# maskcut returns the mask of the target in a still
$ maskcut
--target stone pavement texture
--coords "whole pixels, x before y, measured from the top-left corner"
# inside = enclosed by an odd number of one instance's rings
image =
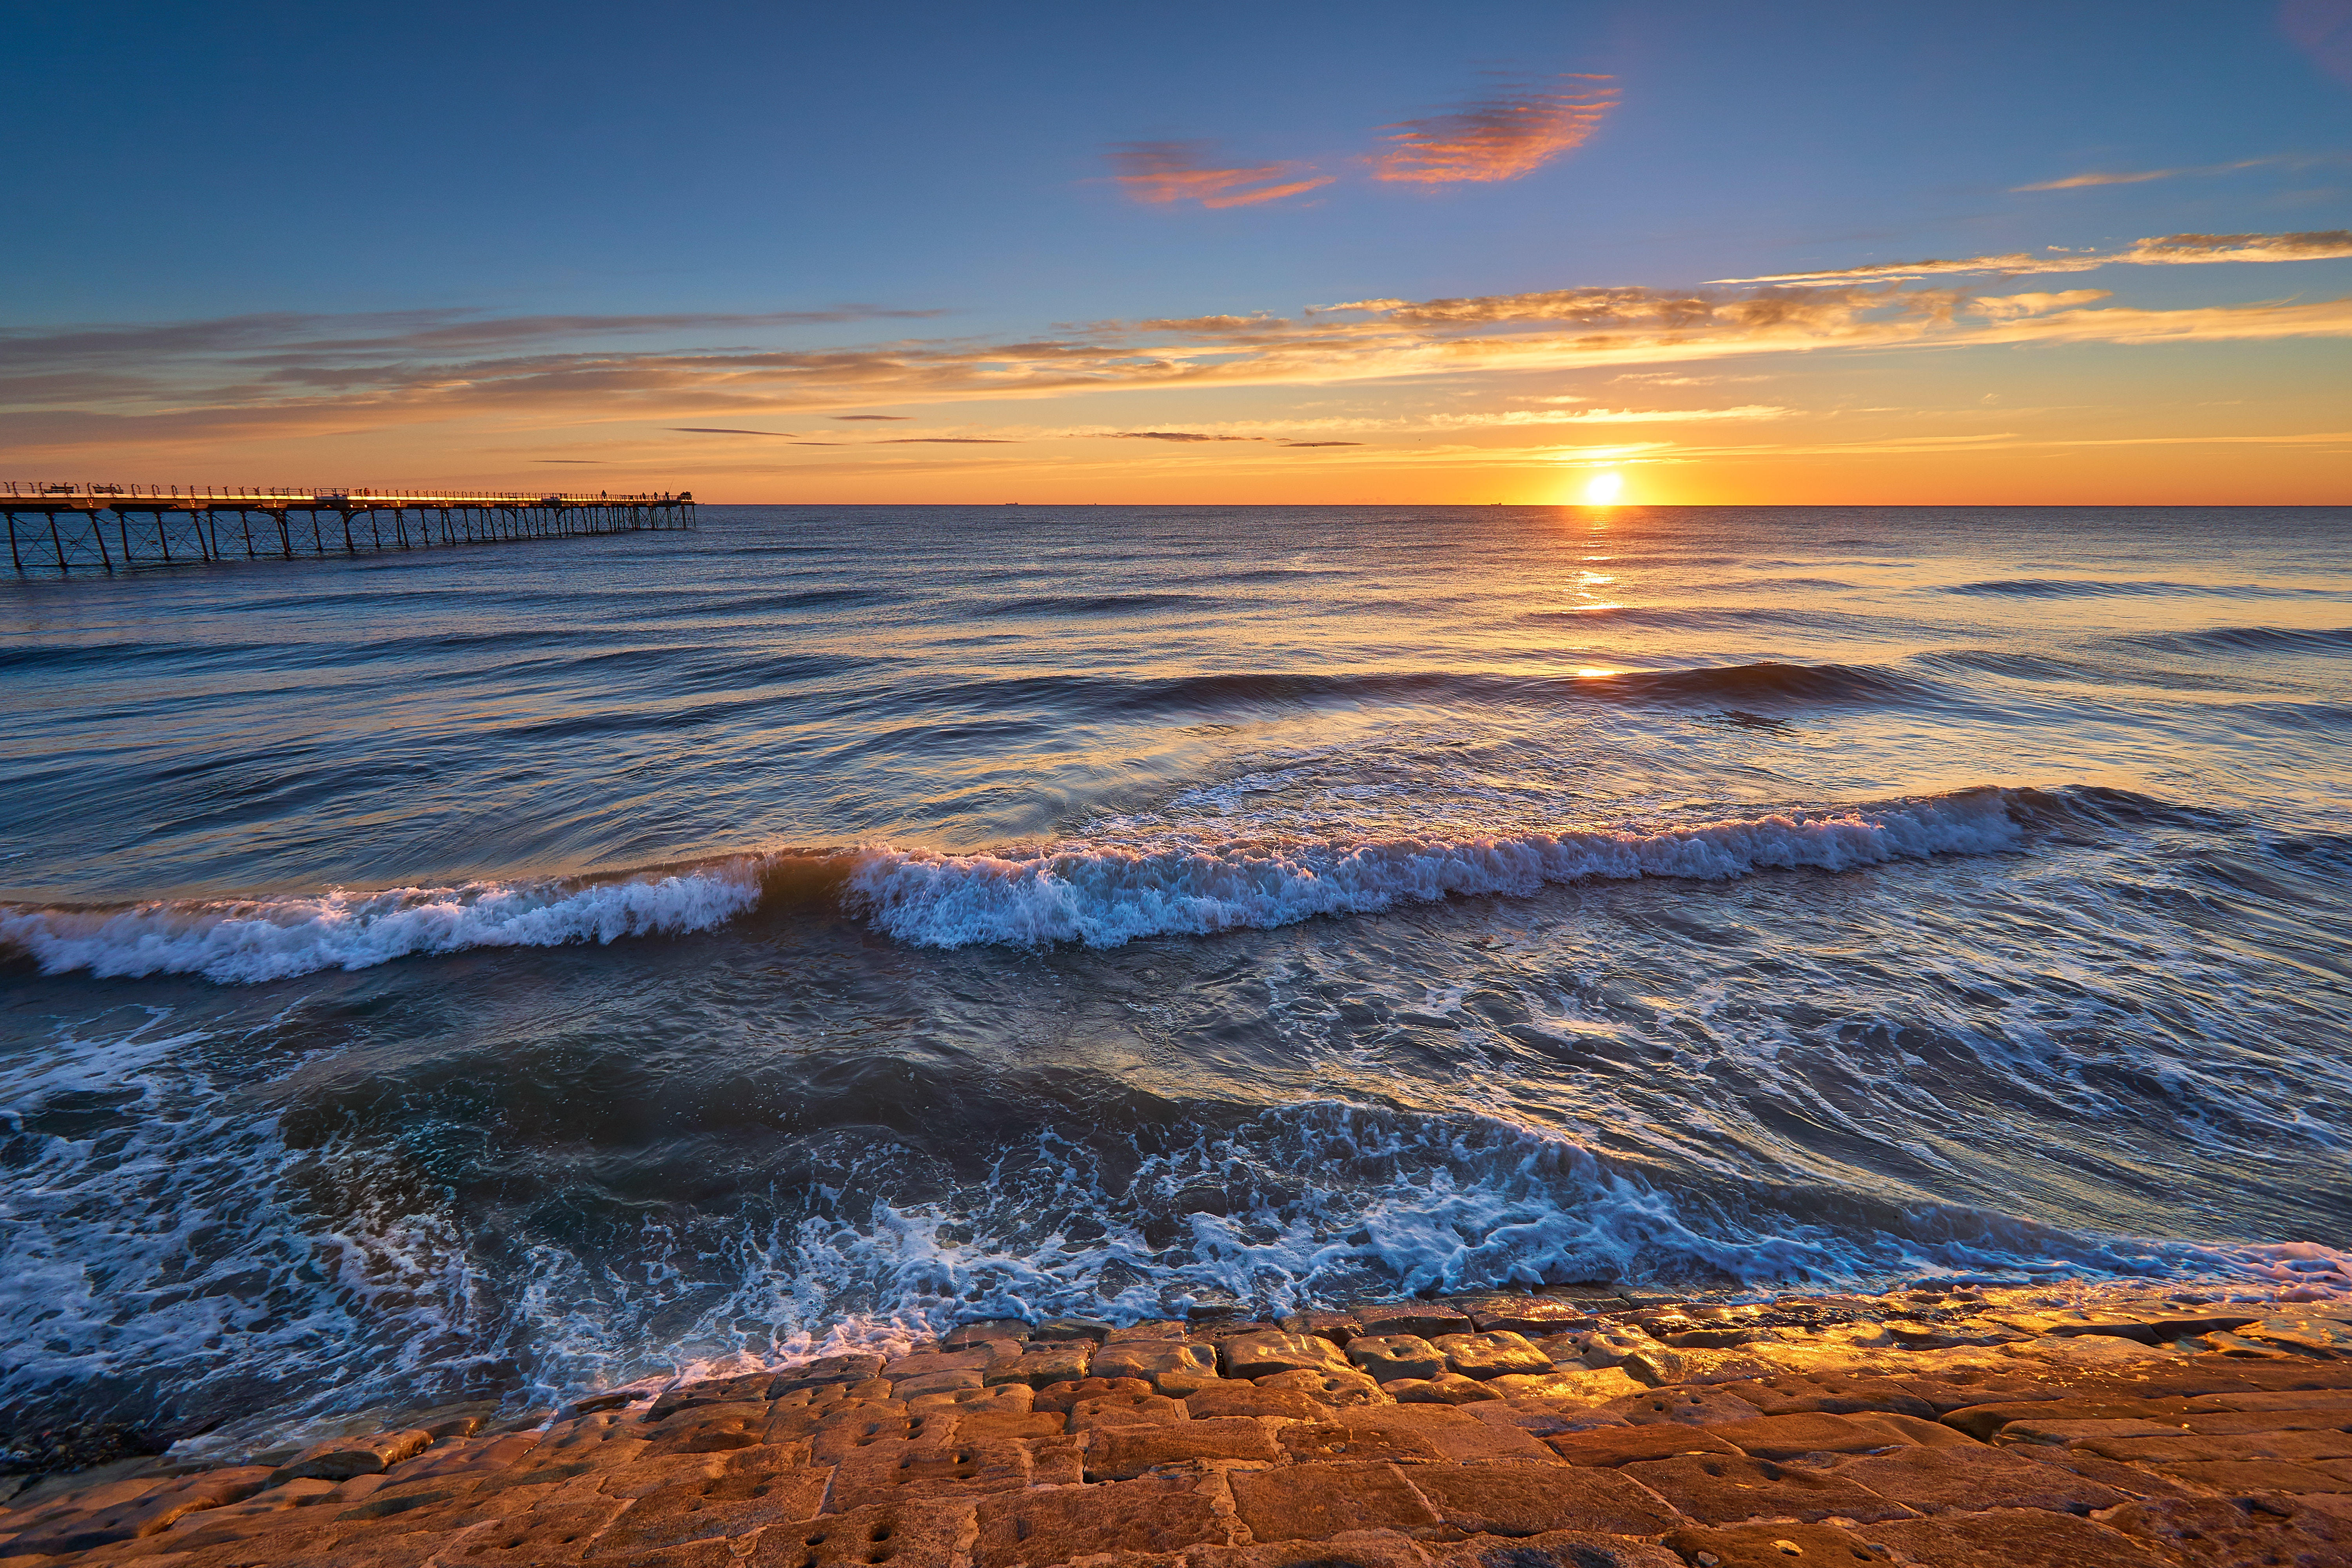
[[[846,1352],[778,1369],[604,1394],[503,1423],[443,1410],[274,1451],[182,1455],[45,1479],[0,1508],[0,1568],[119,1563],[142,1568],[1791,1568],[1886,1563],[1926,1568],[2352,1568],[2352,1303],[2237,1297],[2042,1298],[1991,1292],[1790,1298],[1742,1307],[1635,1300],[1590,1288],[1580,1292],[1395,1303],[1264,1322],[981,1322],[886,1355]]]

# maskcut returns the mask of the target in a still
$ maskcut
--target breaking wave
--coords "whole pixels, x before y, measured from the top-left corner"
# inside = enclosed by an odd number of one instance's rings
[[[748,856],[615,881],[494,882],[210,902],[156,902],[119,909],[0,908],[0,951],[25,954],[51,974],[77,971],[114,977],[193,973],[221,983],[264,983],[330,968],[360,970],[399,958],[488,947],[541,947],[707,931],[763,904],[827,903],[846,909],[901,942],[949,949],[978,944],[1117,946],[1143,937],[1283,926],[1317,916],[1368,913],[1459,895],[1530,895],[1548,886],[1589,879],[1736,878],[1760,869],[1844,869],[1939,855],[2015,850],[2024,838],[2009,791],[1989,788],[1863,807],[1799,811],[1669,827],[1570,830],[1465,837],[1386,837],[1082,842],[998,853],[954,854],[880,847]]]
[[[866,855],[849,878],[845,900],[890,936],[918,945],[950,948],[976,944],[1116,946],[1144,937],[1282,926],[1319,915],[1367,913],[1454,895],[1530,895],[1553,883],[1642,878],[1732,879],[1758,869],[1811,868],[1832,871],[1947,853],[1990,853],[2017,848],[2022,838],[2003,791],[1987,790],[1836,813],[1797,812],[1661,830],[1589,830],[1456,839],[1404,837],[1156,847],[1064,845],[1017,857],[879,850]]]

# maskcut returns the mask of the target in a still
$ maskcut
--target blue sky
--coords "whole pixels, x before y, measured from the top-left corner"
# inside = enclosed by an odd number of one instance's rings
[[[341,364],[321,345],[379,333],[385,312],[478,321],[546,318],[692,318],[535,328],[532,353],[868,350],[893,342],[1024,345],[1115,322],[1265,313],[1297,322],[1310,305],[1629,288],[1652,290],[1927,258],[2123,252],[2150,236],[2326,234],[2352,224],[2352,2],[2291,0],[2289,5],[1425,5],[815,8],[793,5],[12,5],[6,195],[19,237],[2,263],[16,384],[0,419],[8,468],[177,463],[253,446],[253,460],[416,468],[464,452],[449,477],[521,472],[536,461],[709,468],[778,500],[772,479],[849,479],[857,455],[801,447],[784,463],[703,442],[641,440],[665,424],[829,418],[850,403],[793,373],[703,395],[681,374],[629,405],[587,410],[608,441],[588,445],[561,387],[541,387],[542,424],[466,418],[447,395]],[[2206,310],[2350,293],[2347,260],[2312,244],[2277,257],[2065,275],[2137,310]],[[1150,398],[1149,422],[1267,423],[1366,376],[1310,366],[1183,398],[1080,385],[1046,397],[1073,428],[1129,422],[1111,403]],[[1395,142],[1575,100],[1581,121],[1491,179],[1381,179]],[[2336,331],[2315,322],[2213,351],[2308,398],[2305,436],[2347,426]],[[325,318],[288,331],[300,363],[160,336],[97,375],[58,329],[169,327],[263,315]],[[891,386],[892,409],[919,423],[1029,433],[962,439],[1036,446],[1041,408],[1016,422],[976,388]],[[1468,383],[1423,369],[1348,395],[1367,419],[1459,404]],[[990,460],[1051,456],[899,452],[871,476],[870,500]],[[2025,376],[2096,375],[2070,328]],[[402,363],[475,384],[442,345],[423,344]],[[1916,376],[1933,383],[1975,347],[1916,350]],[[1181,195],[1292,187],[1280,198],[1217,206]],[[2169,353],[2185,385],[2217,374],[2188,343]],[[1191,187],[1137,175],[1175,166],[1216,176]],[[1780,423],[1826,407],[1773,394]],[[1526,365],[1487,389],[1525,402]],[[2028,190],[2086,175],[2145,177]],[[351,440],[394,424],[405,441]]]

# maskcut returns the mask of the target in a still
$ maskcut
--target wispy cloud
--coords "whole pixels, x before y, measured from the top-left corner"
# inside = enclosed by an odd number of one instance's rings
[[[1519,179],[1588,140],[1617,99],[1605,76],[1564,76],[1539,80],[1496,74],[1488,92],[1443,113],[1386,126],[1388,148],[1373,159],[1375,177],[1387,182],[1441,184]]]
[[[687,427],[672,426],[672,430],[677,433],[714,434],[772,437],[793,438],[793,433],[720,427]]]
[[[1434,427],[1456,427],[1608,424],[1643,424],[1687,422],[1772,420],[1791,416],[1800,411],[1780,405],[1749,405],[1730,407],[1689,409],[1570,409],[1511,410],[1489,414],[1433,415],[1427,422]]]
[[[1742,357],[1985,344],[2148,343],[2352,337],[2352,298],[2146,309],[2116,304],[2101,289],[2000,292],[1978,279],[1923,282],[1868,274],[1807,276],[1808,286],[1575,289],[1433,300],[1365,299],[1286,316],[1232,315],[1095,323],[1031,339],[932,337],[818,349],[709,349],[535,341],[545,317],[514,328],[521,349],[432,354],[387,348],[415,328],[378,318],[283,320],[274,336],[244,319],[102,329],[149,345],[135,360],[89,352],[89,330],[12,335],[0,382],[5,443],[20,457],[109,447],[205,452],[229,442],[435,423],[520,432],[594,423],[754,437],[725,450],[765,454],[799,437],[757,426],[674,426],[677,417],[800,420],[866,406],[1240,386],[1311,386],[1591,369],[1692,382],[1726,376]],[[1402,421],[1105,426],[1060,434],[1165,442],[1170,458],[1194,437],[1261,435],[1278,442],[1355,439],[1433,425],[1420,416]],[[1780,417],[1778,403],[1703,409],[1523,407],[1474,419],[1568,429],[1692,420],[1760,421]],[[2352,255],[2352,236],[2180,236],[2140,244],[2132,254],[2275,258]],[[967,434],[849,442],[846,449],[909,461],[1016,437]],[[470,323],[494,342],[506,335],[496,318]],[[1952,272],[1992,270],[1986,258]]]
[[[2086,271],[2111,265],[2179,265],[2293,262],[2352,257],[2352,229],[2278,234],[2182,234],[2140,239],[2123,250],[2105,253],[2011,254],[1958,259],[1933,259],[1821,271],[1716,279],[1717,284],[1775,284],[1805,285],[1914,280],[1940,276],[1996,273],[2020,276]]]
[[[1168,442],[1194,443],[1265,440],[1269,438],[1263,437],[1223,435],[1193,432],[1162,431],[1120,431],[1105,433],[1108,438],[1150,440]]]
[[[0,367],[15,363],[85,363],[196,353],[407,356],[525,347],[532,343],[646,334],[751,331],[883,320],[922,320],[944,315],[943,311],[845,305],[826,310],[752,313],[493,316],[478,310],[435,310],[330,316],[278,312],[180,322],[0,329]]]
[[[846,422],[904,422],[912,420],[914,416],[869,414],[832,415],[834,420]]]
[[[1331,184],[1333,177],[1318,174],[1309,165],[1288,162],[1241,166],[1220,155],[1214,143],[1198,141],[1164,141],[1121,143],[1108,152],[1118,185],[1133,199],[1156,205],[1192,201],[1210,209],[1253,205],[1282,200]]]
[[[2206,165],[2130,172],[2087,172],[2049,181],[2011,187],[2012,193],[2045,192],[2113,185],[2141,184],[2179,177],[2213,175],[2265,166],[2309,161],[2284,157],[2265,157]]]

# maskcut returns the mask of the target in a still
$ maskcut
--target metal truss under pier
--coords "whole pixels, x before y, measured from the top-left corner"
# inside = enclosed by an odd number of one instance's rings
[[[642,531],[691,529],[698,523],[692,492],[625,495],[488,493],[0,483],[0,510],[5,512],[11,564],[21,574],[184,563],[297,558]]]

